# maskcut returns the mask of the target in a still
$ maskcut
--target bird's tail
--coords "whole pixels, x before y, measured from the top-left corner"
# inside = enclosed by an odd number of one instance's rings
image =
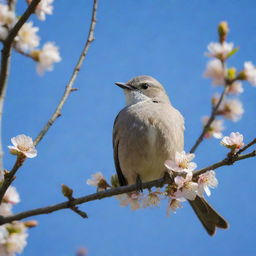
[[[189,201],[190,204],[195,212],[197,216],[208,233],[210,236],[214,235],[216,227],[224,229],[228,229],[228,224],[226,220],[221,216],[208,204],[206,200],[198,196],[193,201]]]

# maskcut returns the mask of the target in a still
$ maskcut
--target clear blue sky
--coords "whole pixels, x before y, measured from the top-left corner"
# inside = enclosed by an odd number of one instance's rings
[[[124,98],[121,90],[114,86],[114,81],[125,81],[137,75],[145,74],[154,76],[164,84],[172,102],[185,116],[186,123],[185,144],[188,151],[201,131],[200,117],[209,113],[211,96],[216,89],[212,88],[209,80],[203,79],[202,75],[207,59],[204,55],[208,42],[217,40],[216,27],[221,20],[228,21],[231,31],[229,39],[242,48],[230,61],[230,64],[242,69],[243,61],[250,60],[256,62],[256,19],[255,15],[256,3],[252,0],[207,0],[201,1],[171,0],[167,1],[145,0],[130,1],[100,0],[96,30],[96,40],[93,44],[75,85],[80,90],[72,94],[64,108],[63,114],[51,129],[38,148],[38,157],[27,161],[18,174],[15,183],[23,201],[13,209],[16,212],[64,201],[60,186],[64,183],[73,188],[77,197],[95,192],[94,188],[86,185],[86,180],[93,173],[101,171],[109,178],[115,171],[112,155],[112,127],[115,116],[124,105]],[[230,229],[226,231],[219,230],[213,238],[208,236],[188,205],[170,217],[166,217],[166,204],[164,200],[159,208],[141,210],[133,212],[126,208],[120,208],[116,199],[106,199],[81,206],[90,216],[85,221],[68,209],[45,216],[35,217],[41,225],[30,231],[29,243],[23,254],[27,256],[72,256],[80,246],[87,247],[91,256],[150,255],[195,256],[202,255],[238,255],[251,256],[256,254],[255,243],[255,220],[256,208],[254,204],[256,193],[255,159],[238,162],[235,166],[218,169],[217,174],[219,185],[209,200],[225,217],[230,223]],[[55,66],[54,72],[47,73],[41,78],[35,73],[35,63],[17,54],[13,55],[11,72],[4,113],[4,126],[5,168],[11,168],[15,159],[7,153],[7,147],[10,143],[10,138],[18,134],[24,133],[34,138],[52,113],[68,80],[86,37],[90,19],[92,1],[75,0],[77,1],[55,1],[54,16],[48,16],[46,22],[40,22],[34,17],[35,24],[39,26],[42,42],[55,41],[60,48],[63,61]],[[251,140],[255,135],[256,89],[245,83],[245,91],[241,97],[246,111],[241,121],[236,123],[226,122],[226,135],[233,131],[239,131],[245,135],[245,141]],[[226,150],[219,145],[217,140],[210,140],[201,145],[197,153],[196,161],[201,168],[225,157]],[[21,0],[17,2],[19,14],[25,8],[25,1]]]

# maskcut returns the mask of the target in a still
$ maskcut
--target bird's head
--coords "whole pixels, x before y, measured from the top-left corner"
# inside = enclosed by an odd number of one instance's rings
[[[162,84],[152,77],[148,76],[138,76],[134,78],[125,83],[116,82],[115,84],[124,89],[124,91],[126,98],[126,104],[129,105],[137,103],[141,101],[150,100],[150,99],[158,101],[169,102],[169,99],[166,93],[164,87],[161,85]]]

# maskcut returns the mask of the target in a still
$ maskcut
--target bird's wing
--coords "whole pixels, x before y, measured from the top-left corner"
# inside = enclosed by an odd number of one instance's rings
[[[113,133],[113,142],[114,158],[115,166],[119,182],[120,186],[124,186],[127,185],[127,181],[124,176],[121,169],[119,161],[118,153],[119,141],[118,131],[117,127],[118,125],[118,121],[120,117],[120,113],[123,111],[120,111],[116,118],[114,122]]]

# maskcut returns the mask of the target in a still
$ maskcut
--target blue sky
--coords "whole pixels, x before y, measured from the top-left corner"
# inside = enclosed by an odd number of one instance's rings
[[[61,193],[61,184],[66,184],[73,188],[77,197],[95,192],[94,188],[86,185],[86,180],[93,173],[100,171],[109,178],[115,171],[112,155],[112,127],[115,116],[124,105],[124,98],[121,90],[114,86],[115,81],[126,81],[132,77],[144,74],[153,76],[164,84],[172,102],[184,115],[186,123],[185,144],[186,150],[190,149],[201,130],[200,116],[209,114],[211,95],[216,91],[202,75],[207,59],[204,55],[208,42],[217,40],[216,27],[221,20],[227,20],[231,29],[229,40],[240,46],[239,52],[229,60],[231,65],[241,69],[244,61],[250,60],[256,63],[256,37],[255,0],[222,0],[200,1],[170,0],[104,1],[100,0],[95,35],[96,39],[91,48],[75,85],[79,90],[72,94],[64,108],[62,115],[52,128],[38,147],[38,157],[27,161],[18,174],[15,183],[23,201],[13,209],[16,212],[56,203],[65,200]],[[240,255],[251,256],[256,254],[254,233],[256,208],[254,204],[256,194],[255,158],[237,163],[234,167],[224,167],[217,170],[219,185],[209,200],[214,206],[230,222],[230,228],[226,231],[219,230],[213,238],[208,236],[187,204],[174,215],[166,218],[166,204],[164,200],[159,208],[141,210],[134,212],[127,208],[121,208],[116,200],[112,198],[97,201],[81,206],[90,216],[85,221],[68,209],[45,216],[38,216],[39,226],[30,231],[29,243],[23,254],[27,256],[37,255],[44,256],[71,256],[81,246],[87,247],[90,255],[96,256],[107,255],[115,256],[161,255],[184,256],[189,255]],[[5,168],[11,168],[15,159],[6,151],[11,137],[23,133],[35,137],[53,112],[67,82],[86,38],[90,19],[92,1],[55,1],[54,15],[47,18],[46,22],[40,22],[33,16],[34,23],[40,27],[41,42],[54,41],[60,48],[63,61],[55,66],[54,72],[46,73],[42,78],[35,73],[35,63],[17,54],[13,54],[11,71],[4,112],[3,140],[5,151]],[[233,131],[239,131],[245,135],[245,142],[255,137],[255,107],[256,89],[244,82],[245,92],[241,96],[246,111],[241,121],[236,123],[226,122],[226,135]],[[227,149],[221,147],[218,140],[208,140],[201,145],[196,154],[196,162],[200,168],[224,158]],[[18,1],[19,14],[25,7],[25,1]]]

